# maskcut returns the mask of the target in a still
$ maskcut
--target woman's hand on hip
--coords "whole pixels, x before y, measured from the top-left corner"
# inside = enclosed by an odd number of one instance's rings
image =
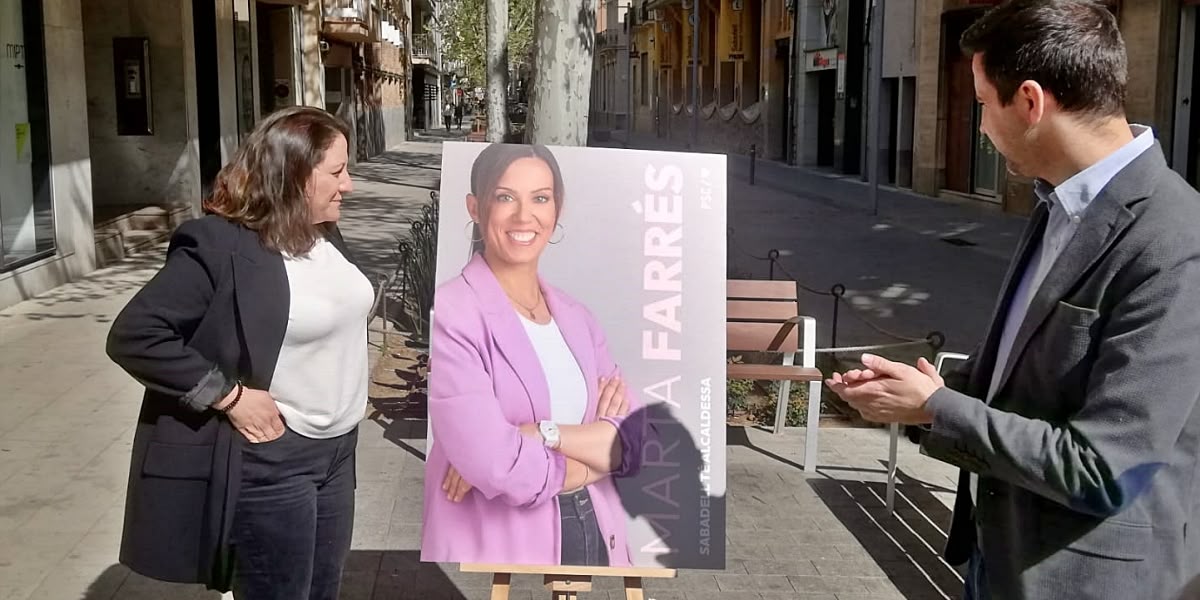
[[[627,415],[629,406],[624,383],[620,376],[601,378],[599,386],[599,397],[597,407],[597,418],[610,417],[622,417]]]
[[[262,443],[272,441],[282,436],[285,430],[283,420],[275,400],[267,391],[252,389],[247,387],[242,391],[242,396],[235,406],[226,413],[232,425],[251,443]]]

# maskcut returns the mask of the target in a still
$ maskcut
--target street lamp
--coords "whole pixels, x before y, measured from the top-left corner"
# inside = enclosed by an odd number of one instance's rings
[[[880,151],[881,139],[880,129],[883,106],[881,101],[884,19],[883,0],[873,0],[870,7],[870,29],[869,38],[870,50],[868,111],[868,142],[869,196],[872,207],[872,216],[878,216],[879,208]]]

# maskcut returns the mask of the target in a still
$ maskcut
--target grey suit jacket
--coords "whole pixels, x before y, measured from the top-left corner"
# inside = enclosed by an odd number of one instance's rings
[[[1157,143],[1114,177],[1086,211],[1078,229],[1032,300],[992,403],[984,403],[1009,302],[1047,218],[1044,205],[1035,210],[1007,277],[988,335],[956,379],[932,396],[928,405],[935,419],[921,446],[924,453],[963,468],[945,557],[954,565],[965,562],[978,543],[982,550],[992,599],[1056,599],[1172,600],[1200,597],[1200,531],[1188,527],[1200,512],[1200,195],[1167,166]],[[979,473],[977,505],[972,506],[966,471]]]

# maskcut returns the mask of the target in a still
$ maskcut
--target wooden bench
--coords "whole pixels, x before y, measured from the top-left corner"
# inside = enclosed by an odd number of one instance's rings
[[[809,384],[804,471],[815,473],[823,375],[816,367],[816,320],[800,314],[796,282],[769,280],[727,280],[727,350],[731,352],[758,352],[783,353],[781,365],[729,363],[726,377],[733,379],[780,381],[775,420],[774,433],[779,434],[784,430],[792,382]],[[801,354],[800,365],[795,364],[796,352]]]
[[[479,115],[475,115],[472,120],[471,132],[466,136],[465,141],[470,142],[486,142],[487,126],[486,117]]]

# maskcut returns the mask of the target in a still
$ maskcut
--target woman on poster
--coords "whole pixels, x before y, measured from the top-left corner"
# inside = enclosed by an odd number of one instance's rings
[[[627,392],[598,323],[585,306],[540,278],[537,264],[547,244],[561,242],[564,183],[555,157],[544,146],[489,145],[474,162],[467,201],[473,252],[461,274],[440,286],[435,294],[430,364],[429,416],[433,437],[426,467],[422,561],[545,565],[632,566],[626,531],[626,515],[612,478],[633,475],[638,470],[642,427],[625,418],[639,407],[636,398]]]

